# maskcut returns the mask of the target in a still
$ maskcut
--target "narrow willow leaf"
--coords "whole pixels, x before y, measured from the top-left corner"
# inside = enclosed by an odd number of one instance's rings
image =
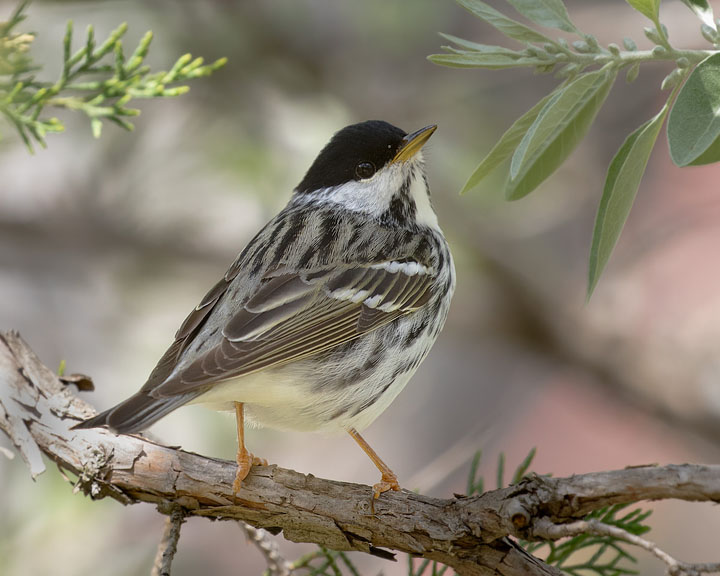
[[[701,32],[703,36],[706,40],[712,44],[718,44],[720,37],[716,28],[713,28],[702,23],[701,28]]]
[[[702,61],[693,71],[679,92],[669,117],[667,132],[671,158],[678,167],[690,165],[703,158],[703,163],[717,161],[717,157],[709,160],[705,154],[711,147],[715,149],[715,144],[720,136],[720,53],[716,53]]]
[[[570,19],[565,6],[561,0],[507,0],[518,12],[530,20],[546,27],[555,28],[569,32],[579,33],[577,29]]]
[[[626,75],[626,79],[627,83],[632,83],[638,78],[640,69],[639,62],[630,66],[627,71]]]
[[[516,149],[511,162],[509,180],[506,189],[506,197],[510,200],[519,199],[532,191],[558,168],[576,147],[588,131],[605,100],[615,80],[615,72],[600,70],[581,75],[565,87],[564,90],[549,100],[525,135]]]
[[[685,71],[679,68],[676,68],[664,78],[662,82],[660,87],[662,91],[665,91],[676,87],[681,81],[685,75]]]
[[[595,223],[589,261],[588,299],[590,298],[617,242],[635,199],[637,191],[658,135],[668,111],[667,103],[660,112],[629,135],[616,154],[609,166],[603,193],[598,210]]]
[[[637,51],[637,46],[633,39],[626,36],[623,40],[623,44],[627,51]]]
[[[626,0],[628,4],[654,22],[657,20],[660,0]]]
[[[688,6],[692,10],[693,10],[704,24],[716,30],[717,30],[714,20],[714,16],[713,11],[707,0],[682,0],[684,4]]]
[[[720,136],[711,144],[709,148],[698,157],[689,164],[691,166],[695,166],[704,165],[720,161]]]
[[[458,3],[466,9],[497,29],[507,37],[523,43],[543,43],[548,42],[553,43],[551,39],[544,35],[504,15],[487,4],[479,0],[457,0]]]
[[[606,71],[597,71],[582,75],[566,86],[564,90],[549,102],[545,106],[518,146],[513,156],[509,177],[513,180],[517,178],[523,168],[530,162],[534,162],[543,149],[573,118],[593,96],[606,80],[607,75]]]
[[[506,68],[536,66],[542,62],[534,58],[519,58],[502,53],[481,52],[473,53],[469,53],[465,52],[460,54],[438,54],[429,56],[428,59],[433,63],[450,67],[469,68],[502,69]]]
[[[488,53],[502,53],[510,55],[516,55],[520,57],[524,54],[501,46],[487,45],[474,42],[451,35],[450,34],[440,33],[440,36],[466,51]]]
[[[533,123],[540,112],[549,100],[562,90],[562,86],[546,96],[513,123],[491,150],[482,160],[461,190],[462,195],[476,186],[499,165],[510,157],[528,129]]]

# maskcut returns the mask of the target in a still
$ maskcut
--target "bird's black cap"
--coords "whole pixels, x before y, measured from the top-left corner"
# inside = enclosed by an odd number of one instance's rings
[[[368,177],[391,161],[404,143],[405,132],[387,122],[378,120],[371,120],[348,126],[337,132],[319,154],[296,189],[297,193],[305,193],[324,188],[340,185],[353,180],[358,180]]]

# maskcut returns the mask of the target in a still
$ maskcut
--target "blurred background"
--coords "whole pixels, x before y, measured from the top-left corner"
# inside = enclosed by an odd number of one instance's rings
[[[447,326],[430,356],[404,392],[364,435],[408,487],[440,498],[463,492],[472,454],[483,449],[482,468],[492,487],[498,453],[505,452],[509,470],[536,446],[535,472],[561,476],[649,463],[716,462],[720,459],[720,300],[718,167],[675,169],[661,135],[624,234],[591,302],[584,303],[592,226],[607,166],[627,134],[659,110],[666,96],[657,90],[668,66],[644,67],[635,85],[618,82],[588,139],[543,187],[521,202],[505,203],[498,178],[462,198],[457,193],[477,163],[507,127],[558,82],[525,70],[494,72],[440,68],[425,60],[443,44],[438,31],[489,44],[505,41],[450,0],[368,1],[274,0],[185,2],[128,0],[120,2],[33,2],[25,28],[38,33],[33,52],[50,80],[59,72],[65,21],[73,19],[78,33],[91,23],[101,38],[124,20],[130,25],[126,46],[132,46],[148,28],[156,33],[148,63],[166,69],[184,51],[212,60],[227,55],[229,64],[210,78],[192,82],[190,94],[169,101],[143,102],[134,134],[107,125],[100,140],[93,141],[86,118],[65,113],[66,134],[49,136],[49,147],[31,156],[9,126],[3,124],[0,156],[0,329],[18,329],[47,365],[92,375],[97,390],[84,398],[103,410],[137,390],[171,341],[177,327],[258,228],[282,207],[317,153],[335,131],[350,123],[378,117],[410,131],[431,123],[440,125],[426,155],[434,204],[455,255],[459,283]],[[33,484],[22,460],[0,458],[0,573],[7,575],[148,575],[164,519],[149,505],[124,508],[114,501],[93,502],[77,494],[52,466]],[[248,448],[275,464],[323,477],[365,483],[377,482],[377,470],[349,438],[250,430]],[[183,530],[172,574],[260,574],[264,561],[236,524],[189,519]],[[720,513],[708,504],[654,503],[650,537],[687,562],[717,561]],[[174,413],[151,429],[162,441],[204,454],[232,459],[236,449],[233,417],[190,406]],[[642,48],[648,45],[640,29],[648,24],[621,0],[596,2],[568,1],[574,23],[606,44],[630,35]],[[676,46],[704,47],[697,21],[680,1],[666,1],[661,13]],[[363,574],[405,574],[407,565],[354,555]],[[280,540],[281,551],[291,560],[313,548]],[[662,574],[663,567],[639,552],[641,574]],[[0,0],[0,21],[16,4]]]

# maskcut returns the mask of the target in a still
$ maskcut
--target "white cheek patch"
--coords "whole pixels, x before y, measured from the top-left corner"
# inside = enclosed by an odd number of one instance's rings
[[[425,225],[434,229],[439,229],[437,217],[432,207],[429,195],[424,178],[418,177],[412,181],[410,188],[410,197],[414,200],[416,207],[416,220],[418,224]]]
[[[351,181],[336,187],[325,189],[323,196],[326,200],[340,205],[349,210],[363,212],[371,215],[378,216],[385,212],[395,191],[401,187],[405,176],[400,166],[391,165],[379,171],[370,179],[358,181]]]
[[[354,180],[343,184],[318,190],[310,194],[295,196],[294,201],[308,202],[320,199],[325,202],[337,204],[350,211],[361,212],[377,218],[388,210],[394,194],[400,190],[408,177],[414,172],[410,187],[409,194],[416,207],[415,221],[419,224],[435,229],[439,229],[437,218],[430,201],[427,185],[422,172],[423,153],[419,152],[410,161],[397,164],[390,164],[381,169],[369,179],[357,181]]]

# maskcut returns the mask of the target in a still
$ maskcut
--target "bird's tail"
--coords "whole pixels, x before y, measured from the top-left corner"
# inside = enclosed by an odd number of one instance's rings
[[[155,398],[141,391],[116,406],[74,426],[73,429],[83,429],[99,427],[105,425],[109,427],[115,433],[132,433],[144,430],[161,418],[199,395],[202,391],[195,393],[178,395],[164,398]]]

